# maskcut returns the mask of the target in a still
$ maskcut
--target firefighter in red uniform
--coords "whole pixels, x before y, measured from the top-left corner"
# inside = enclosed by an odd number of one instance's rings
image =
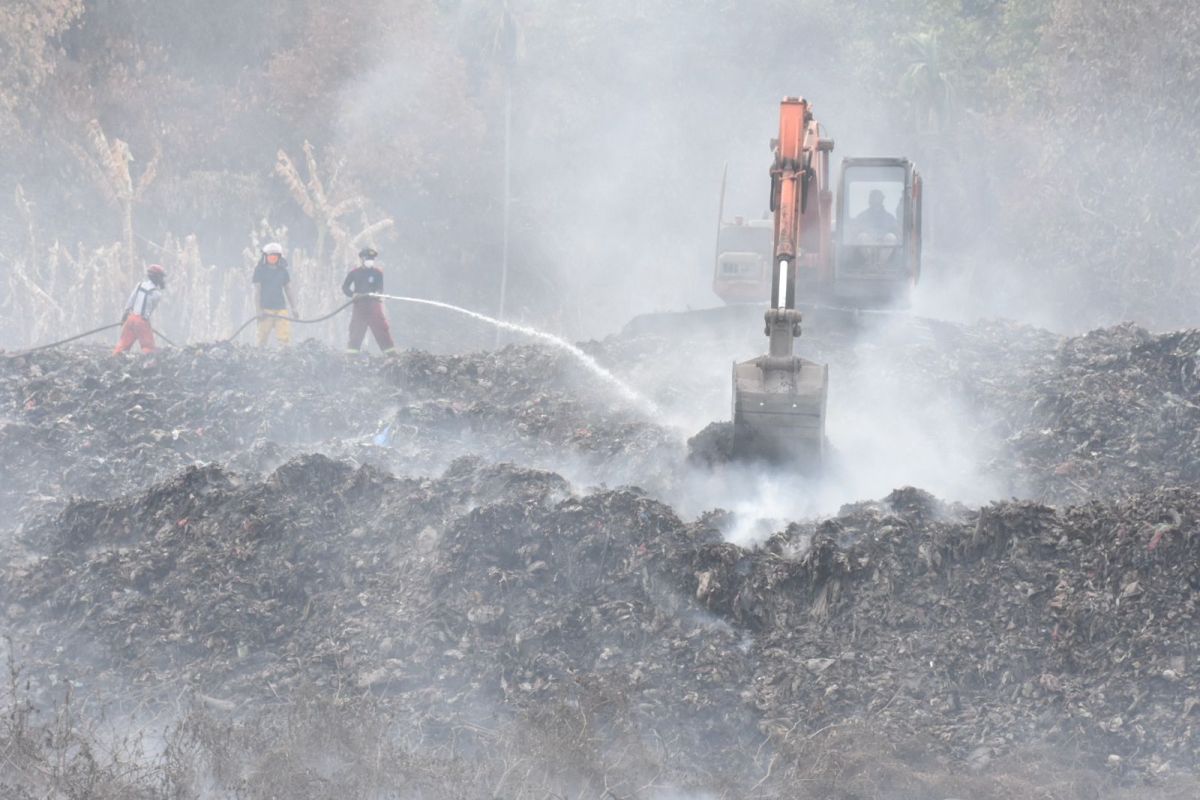
[[[166,272],[162,265],[152,264],[147,267],[147,278],[138,284],[127,301],[122,320],[123,325],[119,341],[113,352],[116,355],[130,350],[135,341],[139,344],[143,353],[151,353],[156,349],[153,330],[150,324],[150,317],[160,301],[165,286]]]
[[[342,291],[346,296],[354,298],[353,312],[350,323],[348,353],[359,353],[367,330],[370,329],[381,351],[386,354],[395,353],[395,347],[384,311],[382,299],[372,296],[383,292],[383,273],[376,263],[378,252],[372,248],[364,248],[359,254],[361,264],[349,272],[344,281]]]

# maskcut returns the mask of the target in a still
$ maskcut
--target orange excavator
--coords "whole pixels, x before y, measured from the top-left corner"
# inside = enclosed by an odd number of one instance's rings
[[[831,303],[840,307],[877,308],[904,306],[921,275],[922,178],[910,159],[894,157],[844,158],[839,171],[837,203],[832,202],[829,155],[834,146],[818,125],[816,132],[819,157],[809,181],[823,204],[821,215],[803,219],[803,234],[811,240],[803,245],[806,257],[795,272],[802,296],[809,303]],[[713,279],[713,291],[728,304],[759,303],[772,283],[773,246],[770,222],[735,217],[732,221],[720,219]],[[781,131],[785,118],[805,113],[811,115],[811,106],[799,98],[785,98],[781,107]],[[775,212],[779,191],[776,179],[780,154],[772,168],[771,210]],[[725,203],[723,180],[721,206]],[[778,139],[771,144],[778,150]]]
[[[852,298],[863,306],[881,298],[892,298],[911,287],[920,271],[920,176],[906,158],[846,159],[842,167],[836,230],[834,222],[834,196],[830,186],[830,154],[835,145],[813,116],[811,105],[805,99],[788,97],[781,102],[779,136],[774,143],[770,205],[775,218],[769,282],[769,307],[765,313],[765,333],[769,340],[768,354],[733,365],[734,450],[740,455],[792,462],[805,472],[819,471],[824,459],[828,367],[796,356],[794,341],[801,333],[801,313],[797,308],[797,293],[813,299]]]

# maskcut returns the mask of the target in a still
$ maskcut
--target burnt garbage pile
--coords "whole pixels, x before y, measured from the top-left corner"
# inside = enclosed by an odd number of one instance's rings
[[[111,497],[149,485],[198,462],[215,462],[254,472],[271,469],[293,455],[314,450],[361,458],[406,471],[444,468],[455,457],[476,452],[603,464],[621,455],[624,469],[675,454],[678,445],[664,429],[643,420],[633,409],[612,408],[570,359],[542,348],[511,346],[497,352],[444,357],[415,351],[387,360],[354,358],[310,342],[283,351],[210,344],[160,352],[150,358],[111,358],[96,348],[76,347],[0,360],[0,501],[32,511],[51,499],[64,496]],[[387,444],[395,453],[379,447],[367,454],[361,445]]]
[[[44,548],[41,557],[6,569],[0,599],[18,653],[36,687],[51,695],[54,681],[71,680],[85,693],[106,685],[177,697],[183,686],[240,713],[315,689],[377,699],[401,722],[446,737],[464,722],[505,718],[591,741],[641,742],[679,782],[719,769],[731,780],[764,767],[751,759],[712,761],[716,754],[795,748],[828,730],[862,724],[891,741],[917,741],[926,750],[978,765],[1026,743],[1052,742],[1149,777],[1200,764],[1200,674],[1193,659],[1200,646],[1200,493],[1174,488],[1061,510],[1030,503],[1002,503],[976,510],[941,503],[915,489],[848,507],[832,519],[786,528],[756,550],[721,542],[719,513],[685,524],[668,507],[632,489],[577,494],[555,474],[463,458],[436,479],[395,478],[374,469],[312,456],[290,461],[266,479],[235,476],[215,467],[193,469],[147,493],[113,501],[79,501],[25,531]]]
[[[689,523],[639,489],[583,491],[562,477],[574,467],[615,485],[626,479],[667,497],[683,455],[671,432],[618,405],[564,355],[534,346],[455,356],[410,352],[391,359],[350,358],[310,343],[283,352],[203,345],[141,359],[114,359],[83,347],[0,361],[0,498],[21,545],[0,574],[0,611],[15,654],[38,701],[60,696],[63,685],[147,707],[191,694],[222,714],[250,715],[263,705],[322,695],[366,699],[412,730],[452,739],[494,717],[538,729],[584,759],[620,741],[680,786],[699,775],[758,781],[775,753],[795,755],[827,731],[866,726],[889,741],[920,741],[925,751],[980,765],[1030,741],[1061,744],[1132,775],[1151,776],[1197,767],[1200,682],[1196,668],[1200,502],[1194,490],[1200,388],[1194,374],[1200,333],[1152,335],[1128,325],[1068,339],[1004,323],[961,326],[921,322],[865,345],[849,337],[814,341],[851,376],[877,374],[962,398],[988,440],[994,469],[1058,508],[1014,501],[971,510],[907,489],[780,532],[756,550],[723,543],[721,511]],[[656,384],[638,384],[659,399],[700,397],[695,369],[680,383],[650,336],[588,345],[605,364],[653,361]],[[756,754],[733,764],[716,756],[733,751]]]
[[[1197,374],[1200,340],[1198,330],[1153,334],[1133,325],[1120,325],[1065,339],[1024,325],[998,321],[962,325],[915,319],[854,338],[820,340],[821,332],[811,332],[815,357],[831,364],[838,391],[838,414],[871,413],[882,395],[918,412],[953,397],[976,438],[971,449],[1008,493],[1061,505],[1192,483],[1200,477],[1200,378]],[[688,445],[692,462],[708,466],[732,460],[732,424],[722,420],[700,431]],[[627,341],[611,344],[618,353],[627,353],[634,343]],[[640,341],[653,351],[660,340],[643,337]],[[830,441],[836,458],[837,439]]]
[[[379,440],[393,449],[392,463],[418,463],[440,468],[461,455],[483,454],[494,460],[507,460],[559,470],[569,467],[583,467],[591,479],[611,483],[662,483],[654,478],[682,458],[683,448],[678,436],[663,425],[648,420],[644,409],[614,405],[611,387],[598,385],[560,351],[541,347],[510,345],[499,351],[461,355],[438,355],[411,351],[383,367],[390,382],[399,387],[420,387],[419,392],[389,415]]]
[[[230,461],[259,442],[300,443],[360,434],[378,415],[388,386],[365,364],[341,358],[323,348],[304,346],[281,352],[213,345],[161,351],[150,358],[113,358],[94,348],[67,348],[0,360],[0,398],[5,419],[0,431],[0,482],[5,493],[37,492],[43,495],[111,496],[152,483],[198,461]]]
[[[867,368],[893,375],[890,385],[916,386],[933,400],[943,396],[957,397],[974,424],[988,469],[1016,494],[1059,505],[1125,496],[1163,486],[1187,485],[1200,477],[1200,380],[1197,376],[1200,331],[1153,334],[1133,325],[1119,325],[1064,339],[1027,326],[997,321],[963,326],[931,322],[908,326],[911,336],[858,351],[851,357]]]
[[[748,671],[748,648],[741,633],[703,609],[686,587],[693,534],[667,507],[630,488],[578,496],[554,473],[460,459],[437,479],[398,478],[317,455],[290,461],[265,480],[239,477],[214,466],[194,468],[146,493],[113,501],[79,501],[25,529],[29,543],[42,542],[42,557],[6,569],[0,601],[34,692],[53,697],[62,681],[72,680],[77,695],[106,691],[171,703],[185,686],[222,707],[252,708],[318,690],[377,697],[432,734],[496,713],[615,736],[640,737],[658,728],[671,731],[671,747],[683,750],[692,769],[725,748],[761,741],[739,677]]]
[[[1038,490],[1054,500],[1077,502],[1092,497],[1109,497],[1154,487],[1193,484],[1200,476],[1200,378],[1197,374],[1197,359],[1200,355],[1200,331],[1186,331],[1155,335],[1130,324],[1101,330],[1063,341],[1056,353],[1053,368],[1032,372],[1026,389],[1015,393],[1009,405],[1014,431],[1010,439],[1015,471],[1028,470],[1038,475]]]
[[[803,731],[859,720],[899,741],[916,735],[978,767],[1018,743],[1045,742],[1079,749],[1118,768],[1150,776],[1200,766],[1200,675],[1195,658],[1200,639],[1200,491],[1169,488],[1135,495],[1115,504],[1095,503],[1059,510],[1033,503],[998,503],[979,510],[944,504],[909,488],[880,501],[847,506],[837,517],[778,532],[760,551],[748,552],[726,544],[702,546],[696,568],[696,593],[710,609],[738,626],[757,631],[753,702],[768,729],[787,739],[799,719]]]

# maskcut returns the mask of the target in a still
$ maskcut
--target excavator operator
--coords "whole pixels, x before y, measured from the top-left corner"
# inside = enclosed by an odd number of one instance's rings
[[[890,236],[890,243],[894,243],[898,228],[897,219],[884,206],[885,195],[883,191],[878,189],[872,189],[868,197],[869,204],[867,208],[854,217],[854,226],[860,243],[869,243],[865,239],[874,242],[883,242]]]

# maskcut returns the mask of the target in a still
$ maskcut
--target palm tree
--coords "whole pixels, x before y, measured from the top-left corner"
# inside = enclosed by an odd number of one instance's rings
[[[909,103],[910,113],[918,132],[935,135],[943,133],[954,105],[955,93],[951,75],[942,61],[938,35],[929,32],[910,35],[903,40],[908,53],[909,63],[900,81],[900,88]]]

